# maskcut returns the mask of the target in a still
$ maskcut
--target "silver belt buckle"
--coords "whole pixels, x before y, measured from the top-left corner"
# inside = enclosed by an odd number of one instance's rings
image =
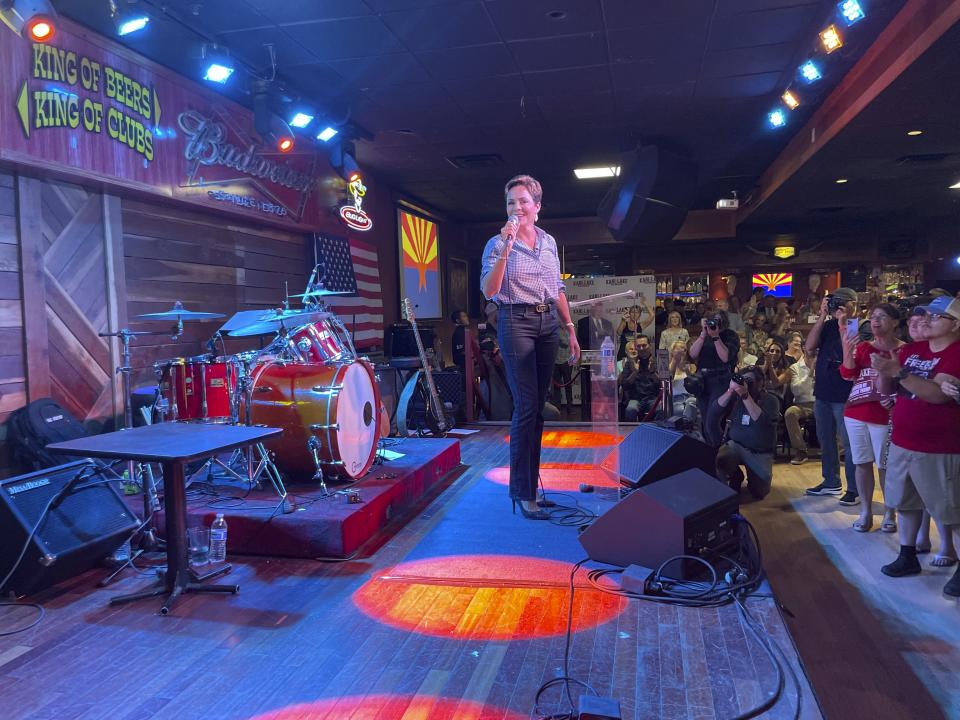
[[[549,309],[549,304],[541,303],[534,306],[535,311],[539,313],[546,313]]]

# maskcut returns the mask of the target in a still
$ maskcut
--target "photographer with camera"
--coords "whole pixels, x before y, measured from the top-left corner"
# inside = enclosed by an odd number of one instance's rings
[[[857,505],[860,500],[856,487],[854,456],[842,415],[853,384],[840,375],[843,353],[840,325],[846,323],[847,318],[855,318],[857,298],[856,292],[849,288],[840,288],[822,299],[818,318],[807,337],[807,351],[818,351],[815,370],[814,408],[817,436],[821,449],[822,482],[806,491],[807,495],[840,495],[839,503],[845,505]],[[844,446],[845,460],[846,492],[841,488],[839,451],[837,441],[838,433]]]
[[[707,410],[726,389],[736,366],[739,347],[739,339],[736,333],[729,329],[725,311],[717,311],[709,318],[701,321],[701,334],[690,344],[689,353],[691,360],[699,367],[697,375],[701,378],[702,385],[697,396],[698,406],[703,423],[703,432],[704,440],[713,447],[718,447],[722,441],[719,423],[708,422]]]
[[[777,423],[779,418],[779,403],[776,397],[766,391],[764,372],[759,368],[754,366],[732,376],[727,389],[716,401],[711,410],[711,415],[729,415],[730,421],[727,441],[720,447],[716,460],[717,476],[738,493],[744,480],[744,474],[740,466],[746,468],[746,479],[749,492],[757,500],[764,498],[771,489]]]

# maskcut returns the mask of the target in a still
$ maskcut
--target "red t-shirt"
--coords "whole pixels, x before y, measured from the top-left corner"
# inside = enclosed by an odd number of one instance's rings
[[[952,400],[944,404],[932,404],[917,398],[901,387],[893,412],[892,442],[907,450],[930,453],[960,453],[960,405]],[[941,373],[960,378],[960,341],[956,341],[940,352],[931,352],[928,341],[907,344],[899,349],[900,364],[918,377],[930,379]]]
[[[844,416],[863,422],[884,425],[889,422],[889,411],[880,403],[879,375],[871,366],[870,355],[874,353],[891,358],[891,351],[880,350],[868,342],[862,342],[856,345],[854,359],[856,369],[851,370],[841,364],[840,373],[843,378],[854,382],[844,410]]]

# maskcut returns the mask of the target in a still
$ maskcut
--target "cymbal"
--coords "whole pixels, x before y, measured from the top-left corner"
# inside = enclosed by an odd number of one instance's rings
[[[177,322],[183,320],[202,320],[222,318],[226,315],[219,313],[201,312],[184,310],[182,302],[176,301],[171,310],[162,312],[142,314],[137,316],[137,319],[159,321],[172,321]]]
[[[327,312],[311,311],[299,311],[287,310],[279,312],[265,314],[255,323],[232,330],[227,333],[232,337],[247,337],[277,333],[283,328],[292,328],[329,318],[333,315]]]
[[[351,294],[350,291],[334,291],[326,289],[317,289],[319,290],[309,291],[304,293],[288,295],[292,298],[301,298],[313,296],[319,296],[340,295]]]

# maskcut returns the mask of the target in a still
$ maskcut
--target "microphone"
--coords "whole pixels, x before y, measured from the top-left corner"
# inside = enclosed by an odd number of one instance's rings
[[[514,215],[510,215],[507,221],[508,223],[514,225],[514,232],[507,235],[506,242],[508,242],[515,238],[514,237],[519,224],[519,219],[517,215],[513,214]]]

